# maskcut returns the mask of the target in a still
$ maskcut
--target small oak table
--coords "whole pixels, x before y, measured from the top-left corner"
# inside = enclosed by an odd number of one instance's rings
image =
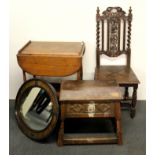
[[[120,101],[122,98],[121,88],[117,85],[115,81],[100,81],[90,80],[84,81],[78,80],[80,81],[62,81],[61,86],[60,95],[61,117],[61,123],[58,136],[58,145],[61,146],[64,144],[83,144],[102,143],[115,143],[122,144],[122,133],[121,116]],[[64,133],[64,127],[65,125],[64,120],[67,118],[91,118],[89,119],[98,118],[115,118],[116,129],[116,133],[100,135],[96,136],[92,134],[91,136],[70,136]]]

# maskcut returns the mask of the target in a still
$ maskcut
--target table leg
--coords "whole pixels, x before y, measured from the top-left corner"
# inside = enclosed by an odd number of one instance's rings
[[[64,132],[64,122],[65,121],[61,120],[60,129],[59,128],[58,139],[58,144],[59,146],[63,146],[63,142]]]
[[[77,73],[77,80],[82,80],[83,78],[83,67],[81,65],[81,67]]]
[[[27,81],[26,80],[26,73],[23,69],[23,82]]]
[[[130,113],[131,118],[134,118],[136,113],[136,109],[137,97],[137,90],[138,86],[137,83],[134,87],[133,85],[133,89],[132,100],[131,106]]]
[[[58,136],[58,144],[59,146],[63,146],[64,132],[64,126],[65,112],[65,105],[62,103],[60,103],[61,106],[60,110],[61,108],[61,117],[60,115],[61,119],[60,117],[61,122],[59,131]]]
[[[121,117],[121,110],[120,103],[116,103],[115,106],[115,113],[116,125],[117,133],[118,143],[120,146],[123,142],[122,141],[122,130]]]

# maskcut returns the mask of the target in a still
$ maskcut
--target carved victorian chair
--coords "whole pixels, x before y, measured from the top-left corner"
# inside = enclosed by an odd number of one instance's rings
[[[129,107],[130,111],[130,114],[131,118],[134,118],[136,110],[137,92],[139,81],[135,74],[130,66],[131,48],[130,49],[131,31],[132,12],[131,7],[130,7],[128,15],[119,7],[109,7],[104,11],[100,15],[100,11],[98,6],[97,10],[96,19],[97,24],[96,25],[96,62],[95,79],[98,80],[116,80],[120,86],[124,88],[124,98],[122,102],[122,107]],[[101,55],[105,55],[109,57],[117,57],[123,54],[127,55],[126,56],[126,64],[124,65],[112,65],[101,65],[100,58],[101,60]],[[129,97],[129,87],[133,87],[133,91],[131,97]]]

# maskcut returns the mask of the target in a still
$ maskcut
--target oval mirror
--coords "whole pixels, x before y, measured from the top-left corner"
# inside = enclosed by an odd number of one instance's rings
[[[22,85],[17,94],[15,105],[15,114],[19,127],[23,132],[25,135],[32,139],[36,140],[40,140],[46,138],[53,130],[56,124],[58,119],[59,107],[55,90],[49,83],[43,80],[39,79],[32,79],[27,81]]]

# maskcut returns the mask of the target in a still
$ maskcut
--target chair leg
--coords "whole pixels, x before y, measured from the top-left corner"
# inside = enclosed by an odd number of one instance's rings
[[[125,100],[127,100],[129,97],[129,93],[127,85],[125,88],[124,99]]]
[[[132,99],[130,113],[130,117],[133,118],[135,117],[136,111],[137,95],[137,91],[138,85],[134,85],[136,86],[133,86],[133,90]]]
[[[123,100],[121,102],[121,109],[126,110],[126,109],[130,109],[131,101],[129,99],[129,87],[130,86],[126,85],[121,87],[125,88],[124,89],[124,93]]]

